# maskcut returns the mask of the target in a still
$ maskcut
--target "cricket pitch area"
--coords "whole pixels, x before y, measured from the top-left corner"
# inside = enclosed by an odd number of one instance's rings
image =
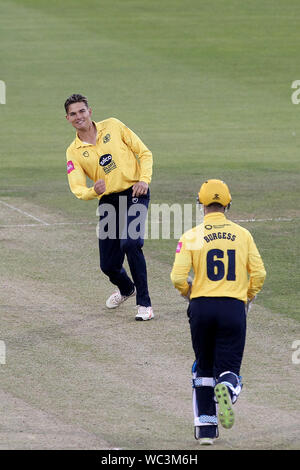
[[[39,212],[39,208],[25,206],[21,209],[26,215],[12,209],[16,201],[10,200],[5,219],[12,225],[0,223],[1,243],[10,247],[12,256],[19,256],[20,269],[16,275],[3,280],[1,307],[1,333],[6,345],[6,364],[0,367],[1,381],[1,414],[0,449],[199,449],[199,443],[194,440],[190,376],[190,371],[193,360],[185,302],[175,292],[169,280],[169,266],[152,257],[146,243],[145,252],[148,262],[150,291],[156,316],[151,322],[136,322],[134,304],[132,299],[113,312],[105,307],[105,299],[112,288],[98,269],[98,258],[95,225],[69,225],[54,214]],[[247,341],[242,370],[244,389],[236,405],[236,424],[231,431],[222,429],[214,449],[295,449],[299,447],[299,396],[293,390],[298,380],[298,368],[291,361],[292,350],[288,347],[298,328],[297,321],[276,315],[255,303],[249,315]],[[35,280],[28,273],[33,263],[40,266]],[[49,270],[55,272],[48,283]],[[6,259],[6,263],[13,263],[13,259]]]
[[[148,322],[135,322],[134,298],[111,312],[104,305],[113,288],[99,269],[96,210],[98,201],[79,201],[70,192],[67,180],[65,150],[74,138],[74,130],[66,120],[63,103],[73,92],[87,95],[96,122],[114,116],[130,127],[152,151],[154,162],[151,186],[151,204],[194,204],[201,184],[208,178],[222,178],[229,186],[233,201],[228,217],[251,231],[267,270],[266,282],[248,316],[247,340],[241,372],[244,388],[235,406],[236,421],[232,430],[220,429],[220,436],[209,451],[225,449],[276,449],[291,450],[300,449],[300,364],[299,253],[300,231],[299,94],[291,85],[300,82],[298,56],[300,5],[298,0],[255,0],[245,3],[238,0],[213,0],[206,2],[115,0],[111,2],[67,0],[2,0],[0,20],[0,125],[1,131],[0,198],[0,449],[47,449],[202,450],[193,435],[191,368],[194,360],[185,303],[171,284],[170,275],[178,239],[171,234],[170,239],[146,239],[144,249],[147,262],[150,294],[156,318]]]

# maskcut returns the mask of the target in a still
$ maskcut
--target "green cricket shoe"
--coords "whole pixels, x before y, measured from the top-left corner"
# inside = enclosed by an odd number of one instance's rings
[[[225,429],[231,429],[234,423],[234,411],[233,413],[231,398],[227,386],[221,383],[216,385],[214,389],[215,397],[217,401],[218,405],[218,417],[221,424]]]

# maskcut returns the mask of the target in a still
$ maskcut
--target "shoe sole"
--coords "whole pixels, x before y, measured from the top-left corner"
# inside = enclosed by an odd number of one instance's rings
[[[211,438],[200,438],[200,445],[204,445],[207,446],[209,445],[213,445],[213,439]]]
[[[123,303],[131,297],[134,297],[132,296],[136,295],[136,289],[134,289],[133,293],[128,296],[124,299],[117,305],[113,305],[113,306],[108,305],[107,300],[106,303],[106,307],[110,309],[114,309],[117,308]]]
[[[222,384],[217,384],[214,389],[215,397],[217,401],[218,405],[218,417],[221,424],[225,429],[231,429],[234,424],[234,413],[232,408],[232,404],[230,395],[226,385]]]
[[[114,309],[120,306],[122,302],[120,304],[112,306],[107,303],[106,302],[106,307],[109,309]]]
[[[150,320],[154,318],[154,315],[150,316],[152,317],[147,318],[137,317],[136,315],[135,320],[138,321],[146,321]]]

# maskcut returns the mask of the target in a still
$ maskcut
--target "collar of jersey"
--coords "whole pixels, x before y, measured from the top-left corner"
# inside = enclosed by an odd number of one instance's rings
[[[75,146],[78,150],[78,148],[89,146],[93,144],[91,144],[86,142],[81,141],[76,132],[75,145]],[[95,124],[97,131],[97,135],[98,133],[97,140],[100,132],[104,127],[102,123],[97,123],[93,121],[91,121]]]
[[[205,222],[209,220],[214,219],[214,220],[216,219],[225,220],[225,215],[222,213],[216,212],[212,212],[214,213],[210,213],[204,216],[204,220]]]

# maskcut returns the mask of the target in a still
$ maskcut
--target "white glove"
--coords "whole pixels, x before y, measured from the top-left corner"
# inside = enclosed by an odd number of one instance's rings
[[[249,313],[251,309],[252,303],[256,298],[256,296],[251,300],[248,299],[246,304],[245,306],[246,314],[248,314]]]
[[[181,295],[188,303],[190,299],[190,297],[191,291],[193,279],[189,276],[188,275],[187,282],[189,285],[189,289],[187,294],[186,295],[182,295],[181,293]]]

